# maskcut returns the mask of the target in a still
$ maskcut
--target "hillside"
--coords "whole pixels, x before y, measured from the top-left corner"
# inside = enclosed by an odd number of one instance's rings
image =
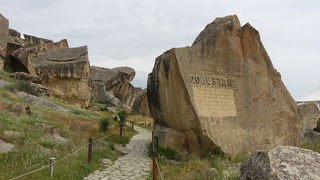
[[[53,179],[81,179],[97,169],[101,168],[100,160],[107,158],[114,161],[122,154],[114,150],[113,143],[127,143],[129,138],[136,133],[128,127],[124,134],[124,138],[119,138],[119,125],[112,117],[114,113],[107,111],[99,111],[82,109],[72,105],[66,104],[55,98],[43,97],[39,97],[57,105],[60,110],[34,103],[29,104],[16,94],[18,94],[17,89],[31,92],[30,83],[20,81],[10,78],[8,72],[0,71],[0,104],[6,103],[19,104],[30,107],[30,114],[23,114],[19,115],[14,111],[2,109],[0,110],[0,179],[8,179],[33,170],[48,164],[50,156],[59,159],[87,144],[89,136],[95,139],[106,136],[114,132],[116,133],[110,137],[94,144],[93,153],[93,163],[87,164],[87,148],[55,165],[55,175]],[[20,179],[46,179],[42,177],[48,177],[49,167]],[[99,124],[100,120],[108,117],[110,124],[107,131],[102,133],[99,129]],[[94,104],[92,107],[100,106],[107,110],[106,105]],[[134,118],[139,122],[140,115],[134,115]],[[19,87],[22,83],[26,87]]]

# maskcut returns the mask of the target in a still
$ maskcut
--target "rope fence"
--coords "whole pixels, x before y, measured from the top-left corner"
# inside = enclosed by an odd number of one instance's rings
[[[91,155],[90,153],[90,149],[89,147],[88,159],[88,160],[90,164],[91,158],[90,156],[92,156],[92,143],[95,142],[102,140],[109,137],[117,132],[120,128],[119,128],[115,130],[110,134],[104,137],[97,139],[93,140],[93,142],[91,138],[90,137],[89,139],[89,143],[83,146],[69,154],[68,155],[61,158],[56,161],[55,162],[55,158],[50,158],[50,162],[49,164],[39,168],[26,173],[10,179],[8,180],[15,180],[26,176],[34,173],[41,170],[46,168],[49,167],[51,168],[51,172],[50,175],[53,176],[53,165],[66,159],[70,157],[79,152],[88,146],[90,147],[90,144],[91,146]],[[91,142],[90,140],[91,139]]]

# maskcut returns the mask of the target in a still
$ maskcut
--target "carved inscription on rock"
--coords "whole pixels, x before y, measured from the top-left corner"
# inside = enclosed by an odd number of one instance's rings
[[[195,105],[199,115],[206,117],[232,117],[237,115],[236,107],[234,97],[235,80],[230,78],[219,77],[199,75],[191,75],[189,76],[192,87],[193,96]]]

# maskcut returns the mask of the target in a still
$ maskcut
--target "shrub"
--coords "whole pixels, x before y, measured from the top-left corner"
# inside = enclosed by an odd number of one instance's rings
[[[100,131],[105,132],[106,132],[110,123],[108,118],[105,118],[101,119],[99,123]]]
[[[120,120],[119,123],[120,127],[124,127],[125,126],[126,116],[127,118],[127,113],[124,111],[122,111],[118,113],[118,116]]]
[[[17,83],[13,84],[12,88],[16,89],[16,90],[25,92],[32,95],[38,96],[40,95],[39,92],[36,87],[33,86],[30,82],[22,81],[18,81]],[[10,87],[9,88],[10,90]]]

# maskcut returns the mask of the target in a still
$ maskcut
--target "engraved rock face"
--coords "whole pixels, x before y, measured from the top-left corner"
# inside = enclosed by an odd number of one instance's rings
[[[251,155],[247,161],[242,164],[240,169],[241,173],[240,178],[242,180],[254,179],[275,180],[287,180],[306,179],[315,180],[320,179],[320,175],[319,171],[320,165],[320,153],[305,149],[295,147],[287,146],[278,146],[272,150],[266,151],[258,151]]]
[[[175,48],[169,50],[156,58],[154,68],[148,79],[148,86],[147,93],[150,112],[156,123],[155,135],[158,136],[160,144],[166,147],[170,147],[185,155],[191,154],[198,157],[218,147],[225,153],[233,157],[240,152],[252,152],[258,149],[268,149],[280,144],[285,145],[298,145],[300,141],[299,128],[299,120],[295,103],[282,81],[280,75],[274,68],[269,57],[260,40],[258,31],[248,24],[241,27],[238,19],[235,15],[218,18],[208,25],[198,36],[191,47]]]

